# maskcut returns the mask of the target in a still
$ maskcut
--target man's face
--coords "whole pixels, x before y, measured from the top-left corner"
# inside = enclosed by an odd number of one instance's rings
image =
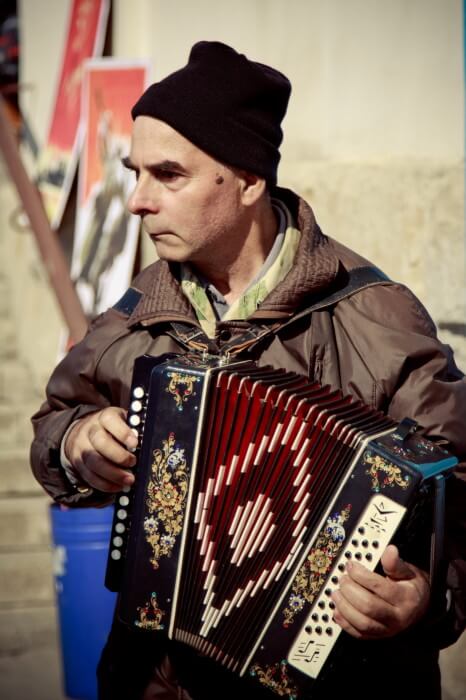
[[[136,173],[136,186],[128,202],[129,211],[142,217],[144,228],[155,244],[159,258],[179,262],[189,261],[201,268],[215,260],[234,260],[240,246],[239,240],[244,210],[241,200],[241,179],[229,168],[221,164],[195,146],[166,123],[150,117],[140,116],[134,122],[130,156],[122,162]]]

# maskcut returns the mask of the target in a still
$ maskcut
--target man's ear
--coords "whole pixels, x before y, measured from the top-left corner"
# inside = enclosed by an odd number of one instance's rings
[[[242,203],[246,206],[250,206],[256,203],[264,194],[267,188],[266,181],[257,175],[246,171],[238,171],[238,176],[241,182],[241,197]]]

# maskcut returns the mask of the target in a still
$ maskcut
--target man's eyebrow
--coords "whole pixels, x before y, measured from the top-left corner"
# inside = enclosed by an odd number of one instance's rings
[[[165,160],[148,166],[146,166],[150,169],[165,171],[169,171],[186,172],[186,171],[182,164],[176,161]]]
[[[187,172],[183,165],[176,161],[166,159],[166,160],[151,164],[146,164],[145,168],[149,170],[160,171],[174,171],[182,173],[186,173]],[[131,161],[130,157],[123,157],[121,161],[124,167],[133,170],[137,170],[136,166]]]

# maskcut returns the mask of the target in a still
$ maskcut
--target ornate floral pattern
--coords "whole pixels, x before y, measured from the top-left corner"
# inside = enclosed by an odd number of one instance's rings
[[[175,400],[176,406],[179,411],[183,411],[183,404],[187,402],[190,397],[196,395],[194,388],[195,383],[200,382],[200,377],[193,375],[184,374],[179,372],[169,372],[167,376],[171,379],[166,390],[168,393],[172,394]]]
[[[250,675],[257,678],[261,684],[267,687],[281,697],[286,697],[290,700],[297,700],[298,696],[298,689],[288,677],[288,666],[286,660],[281,661],[263,668],[258,664],[253,665],[250,669]]]
[[[142,607],[137,608],[139,619],[135,621],[135,625],[143,629],[160,630],[164,630],[164,625],[161,624],[161,620],[165,613],[158,605],[156,592],[152,592],[150,601],[149,601]]]
[[[292,624],[297,613],[302,610],[306,603],[312,604],[315,598],[320,592],[334,560],[344,541],[345,535],[344,523],[348,520],[352,506],[348,504],[341,512],[333,514],[327,521],[326,525],[319,534],[306,560],[298,572],[292,585],[292,591],[289,596],[287,606],[283,612],[284,616],[283,627],[288,627]]]
[[[144,529],[146,540],[151,547],[153,555],[150,560],[154,570],[159,567],[159,561],[161,557],[171,555],[177,537],[182,530],[184,509],[188,487],[187,466],[183,449],[176,445],[174,433],[170,433],[167,440],[162,441],[163,447],[154,451],[151,475],[147,489],[147,502],[148,513],[144,520]]]
[[[371,487],[373,491],[377,493],[386,488],[392,488],[397,486],[403,489],[407,488],[411,479],[409,475],[403,476],[400,468],[379,455],[366,452],[364,456],[364,463],[370,467],[364,472],[371,477],[372,484]]]

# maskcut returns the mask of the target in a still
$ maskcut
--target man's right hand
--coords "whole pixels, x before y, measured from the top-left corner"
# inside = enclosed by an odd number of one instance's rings
[[[136,460],[130,450],[137,446],[137,438],[125,421],[126,413],[123,409],[115,407],[110,407],[88,415],[78,420],[69,433],[64,446],[65,454],[77,476],[90,486],[100,491],[112,493],[121,491],[124,486],[131,486],[134,482],[134,475],[128,471],[135,465]]]

